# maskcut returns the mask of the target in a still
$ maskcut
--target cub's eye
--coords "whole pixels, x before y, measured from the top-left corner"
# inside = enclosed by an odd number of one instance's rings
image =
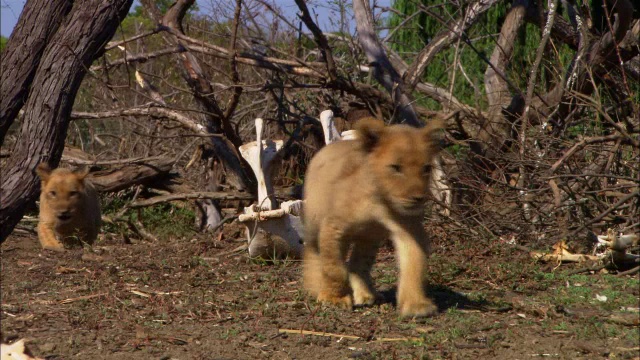
[[[70,191],[69,193],[70,197],[74,197],[78,195],[78,191]]]
[[[433,168],[432,165],[424,165],[423,170],[423,174],[427,175],[430,174],[431,174]]]
[[[401,173],[402,172],[402,168],[401,165],[397,164],[394,164],[390,165],[390,167],[393,171],[397,173]]]
[[[56,196],[56,192],[54,191],[49,191],[48,195],[51,197],[55,197]]]

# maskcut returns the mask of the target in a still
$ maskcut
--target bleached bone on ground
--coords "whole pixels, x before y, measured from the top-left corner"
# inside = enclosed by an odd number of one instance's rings
[[[607,235],[597,235],[598,242],[597,247],[606,247],[612,250],[619,251],[626,251],[629,247],[634,246],[639,244],[640,238],[637,234],[618,235],[614,230],[609,228],[607,231]]]
[[[596,244],[595,255],[574,254],[570,252],[564,240],[557,243],[553,246],[554,251],[550,254],[539,252],[531,252],[530,254],[534,259],[538,259],[544,261],[569,262],[580,262],[588,260],[597,261],[601,261],[606,265],[616,265],[640,262],[640,255],[630,254],[626,252],[629,248],[638,244],[640,240],[639,236],[635,234],[619,235],[612,229],[607,229],[607,235],[598,236],[598,243]]]
[[[440,213],[446,216],[450,215],[450,208],[452,201],[452,193],[442,166],[440,159],[436,158],[433,165],[432,176],[430,190],[435,199],[446,206],[441,208]],[[334,116],[332,110],[326,110],[320,113],[320,120],[323,130],[326,145],[327,145],[340,140],[352,140],[356,138],[356,130],[347,130],[339,134],[334,123]]]
[[[640,237],[636,234],[632,234],[618,235],[615,230],[609,228],[606,235],[601,235],[597,236],[598,242],[596,245],[596,252],[604,247],[607,250],[597,256],[605,258],[611,258],[614,263],[631,263],[640,261],[640,255],[630,254],[626,252],[630,247],[638,245],[640,241]]]
[[[575,254],[570,252],[567,245],[564,240],[553,245],[554,251],[550,254],[539,252],[534,251],[530,252],[530,256],[537,260],[559,262],[575,262],[594,261],[599,260],[599,257],[590,255]]]
[[[206,230],[211,230],[215,229],[219,226],[222,221],[222,216],[220,212],[216,206],[211,199],[207,199],[200,202],[200,205],[203,211],[203,216],[201,220],[201,227]]]
[[[24,338],[9,345],[7,344],[0,344],[0,359],[3,360],[43,360],[43,359],[31,356],[26,348],[25,342]]]
[[[240,152],[243,157],[250,165],[258,182],[258,203],[244,209],[244,214],[239,215],[239,221],[245,224],[247,237],[249,244],[248,249],[251,257],[261,257],[266,258],[286,256],[296,258],[300,257],[302,253],[302,222],[299,216],[301,209],[301,201],[285,202],[278,209],[272,185],[272,172],[279,158],[278,151],[283,147],[283,141],[262,140],[263,120],[258,117],[255,122],[256,126],[257,141],[240,146]]]

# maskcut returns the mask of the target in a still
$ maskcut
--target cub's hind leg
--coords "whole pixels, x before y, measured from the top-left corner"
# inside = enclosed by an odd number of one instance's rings
[[[368,239],[360,239],[355,242],[349,262],[349,280],[353,293],[354,305],[373,305],[378,297],[371,275],[371,270],[375,262],[377,252],[380,246],[380,241]]]
[[[318,280],[320,282],[317,287],[318,291],[318,301],[330,303],[346,308],[351,308],[353,304],[351,289],[349,285],[349,275],[346,260],[347,251],[349,247],[349,242],[344,237],[344,227],[338,219],[327,218],[322,223],[319,230],[318,239],[320,269],[321,275]]]
[[[321,260],[317,245],[317,243],[308,243],[305,239],[305,244],[303,256],[303,285],[310,295],[317,298],[322,287],[322,273]]]

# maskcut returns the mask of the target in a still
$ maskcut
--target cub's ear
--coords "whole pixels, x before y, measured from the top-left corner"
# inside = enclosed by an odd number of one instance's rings
[[[52,170],[48,164],[44,162],[42,162],[37,166],[35,171],[37,175],[38,175],[42,182],[47,182],[49,179]]]
[[[445,122],[441,119],[434,119],[427,124],[422,130],[425,141],[430,144],[430,146],[433,150],[437,152],[441,149],[440,142],[442,138],[442,131],[445,127]]]
[[[90,172],[90,167],[86,167],[73,171],[77,179],[82,182]]]
[[[378,143],[382,135],[385,130],[385,125],[383,121],[371,117],[367,117],[359,120],[355,125],[355,129],[357,132],[360,140],[364,146],[365,150],[369,151],[375,147]]]

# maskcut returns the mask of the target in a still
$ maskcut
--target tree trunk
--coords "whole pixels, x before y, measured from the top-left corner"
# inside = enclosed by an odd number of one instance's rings
[[[4,241],[21,218],[27,204],[34,200],[38,192],[38,182],[32,170],[43,160],[55,167],[61,158],[73,103],[79,87],[86,71],[94,59],[98,57],[115,32],[119,23],[126,15],[133,0],[86,0],[74,3],[73,7],[56,32],[52,35],[45,48],[31,84],[31,89],[25,105],[25,115],[18,140],[6,167],[3,171],[0,211],[0,242]],[[44,7],[48,0],[29,0],[28,7]],[[47,26],[38,18],[32,18],[32,27]],[[14,80],[4,77],[2,82]]]
[[[73,0],[51,0],[49,1],[28,1],[25,6],[11,35],[4,50],[0,56],[1,75],[0,88],[0,146],[2,145],[7,132],[27,98],[32,80],[38,67],[42,54],[48,41],[58,28],[63,20],[70,10],[73,4]]]

